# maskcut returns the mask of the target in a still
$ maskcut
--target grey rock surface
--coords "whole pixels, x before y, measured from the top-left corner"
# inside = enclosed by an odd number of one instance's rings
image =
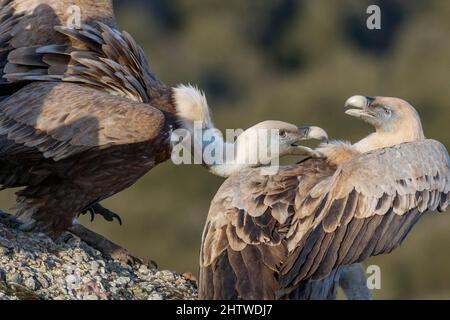
[[[5,213],[0,213],[0,300],[31,299],[83,299],[88,300],[111,299],[195,299],[197,292],[195,283],[172,271],[160,270],[138,263],[131,265],[105,258],[95,249],[73,236],[68,235],[56,241],[41,233],[24,232],[14,227],[14,223],[4,222],[8,217]]]

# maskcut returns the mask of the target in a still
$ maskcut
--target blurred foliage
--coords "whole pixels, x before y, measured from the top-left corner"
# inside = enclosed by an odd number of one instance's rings
[[[368,134],[370,127],[344,115],[343,102],[350,96],[356,94],[398,96],[412,103],[421,114],[426,135],[439,140],[449,147],[450,93],[449,86],[450,56],[450,1],[436,0],[423,1],[417,0],[340,0],[267,0],[263,1],[179,0],[118,0],[115,4],[119,26],[133,35],[144,48],[154,73],[167,84],[189,83],[196,84],[206,92],[218,128],[245,128],[265,119],[277,119],[299,124],[314,124],[325,128],[331,137],[354,141]],[[210,201],[223,180],[210,174],[200,166],[176,166],[168,162],[154,169],[131,188],[103,202],[107,207],[123,216],[123,227],[98,219],[93,224],[94,228],[139,255],[152,258],[162,267],[184,272],[197,272],[199,243]],[[450,243],[450,216],[432,214],[420,221],[402,246],[391,254],[372,258],[366,264],[379,264],[382,271],[382,289],[374,291],[374,298],[450,298],[450,255],[447,250]],[[381,7],[382,30],[366,29],[366,7],[375,3]],[[1,192],[2,203],[11,203],[10,192]],[[86,217],[82,222],[91,225]]]

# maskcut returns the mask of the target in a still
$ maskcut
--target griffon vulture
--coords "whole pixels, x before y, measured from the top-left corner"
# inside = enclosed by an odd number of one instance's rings
[[[449,202],[450,180],[450,160],[446,148],[437,141],[424,138],[420,119],[414,108],[405,101],[395,98],[353,96],[345,105],[351,108],[345,112],[370,124],[375,128],[375,132],[353,145],[342,143],[332,143],[317,150],[323,154],[324,158],[309,158],[297,164],[281,167],[276,175],[265,175],[256,169],[245,169],[227,179],[223,184],[212,201],[202,238],[200,259],[199,294],[201,299],[278,299],[301,298],[311,285],[311,281],[323,279],[343,266],[360,262],[370,256],[390,252],[399,245],[420,217],[427,211],[445,211]]]
[[[182,86],[170,88],[158,80],[151,71],[142,49],[128,33],[117,31],[111,0],[0,0],[0,183],[2,188],[25,187],[17,193],[17,211],[20,216],[30,218],[24,228],[44,231],[54,235],[68,229],[105,253],[118,258],[129,259],[126,252],[76,223],[76,215],[89,211],[93,214],[102,214],[108,221],[119,216],[102,207],[99,202],[130,186],[158,163],[168,160],[171,155],[171,133],[179,128],[192,129],[196,120],[205,128],[212,127],[206,98],[197,88]],[[283,130],[291,144],[322,133],[313,128],[301,128],[281,122],[267,122],[261,126]],[[81,16],[80,26],[67,27],[71,5],[77,5]],[[289,146],[299,152],[300,146]]]

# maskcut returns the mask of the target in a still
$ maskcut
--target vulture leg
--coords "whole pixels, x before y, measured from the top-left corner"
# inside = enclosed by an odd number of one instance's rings
[[[342,288],[347,300],[372,300],[372,295],[370,290],[367,286],[367,275],[365,270],[361,264],[357,263],[340,267],[332,270],[332,271],[326,278],[319,280],[308,280],[303,283],[288,296],[288,299],[295,300],[337,300],[338,287]]]
[[[6,226],[10,228],[19,228],[22,224],[22,222],[20,221],[14,216],[10,214],[0,211],[0,222]]]
[[[140,259],[131,255],[127,250],[104,237],[76,222],[67,230],[78,237],[89,245],[98,250],[104,255],[112,258],[112,259],[120,261],[131,265],[135,263],[142,263],[144,262]]]
[[[357,264],[348,265],[341,268],[339,282],[340,287],[342,288],[348,300],[371,300],[372,296],[371,292],[367,285],[367,275],[365,270],[361,264],[357,262]]]
[[[331,273],[325,278],[320,280],[308,280],[302,283],[287,296],[284,298],[290,300],[336,300],[339,285],[339,281],[340,269],[333,269]]]
[[[125,249],[107,239],[100,235],[88,229],[77,223],[76,222],[73,226],[69,227],[69,231],[91,246],[100,251],[103,255],[108,256],[114,259],[128,264],[132,264],[138,262],[142,263],[141,259],[133,256]],[[0,211],[0,222],[8,227],[13,228],[25,230],[27,223],[24,223],[15,217],[9,214]]]
[[[45,233],[54,239],[58,238],[64,231],[68,231],[75,235],[88,244],[98,250],[104,255],[123,262],[131,264],[141,260],[132,256],[128,251],[100,235],[84,227],[75,220],[78,212],[82,211],[85,203],[94,203],[93,198],[98,198],[98,195],[93,194],[92,190],[83,190],[76,184],[55,179],[49,179],[36,186],[30,186],[21,191],[17,192],[17,214],[24,222],[19,228],[25,231],[39,231]]]
[[[101,215],[105,220],[110,221],[114,221],[115,218],[121,226],[122,225],[122,221],[121,217],[117,214],[104,207],[98,203],[97,203],[86,209],[88,210],[85,211],[80,213],[79,215],[83,214],[83,215],[88,213],[89,212],[91,217],[91,221],[93,221],[95,217],[95,215]]]

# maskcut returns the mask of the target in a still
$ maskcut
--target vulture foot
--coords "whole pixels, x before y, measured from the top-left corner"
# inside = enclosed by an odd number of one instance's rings
[[[94,219],[96,215],[100,215],[106,220],[111,222],[115,219],[120,223],[118,224],[122,225],[122,221],[121,217],[117,214],[102,206],[98,203],[96,203],[90,207],[85,211],[79,214],[85,214],[89,213],[91,217],[91,223]]]
[[[75,235],[92,247],[100,251],[104,256],[132,265],[136,263],[142,263],[144,262],[140,259],[131,255],[127,250],[120,246],[112,242],[106,238],[88,229],[82,225],[78,223],[74,223],[71,227],[69,227],[68,231]]]

